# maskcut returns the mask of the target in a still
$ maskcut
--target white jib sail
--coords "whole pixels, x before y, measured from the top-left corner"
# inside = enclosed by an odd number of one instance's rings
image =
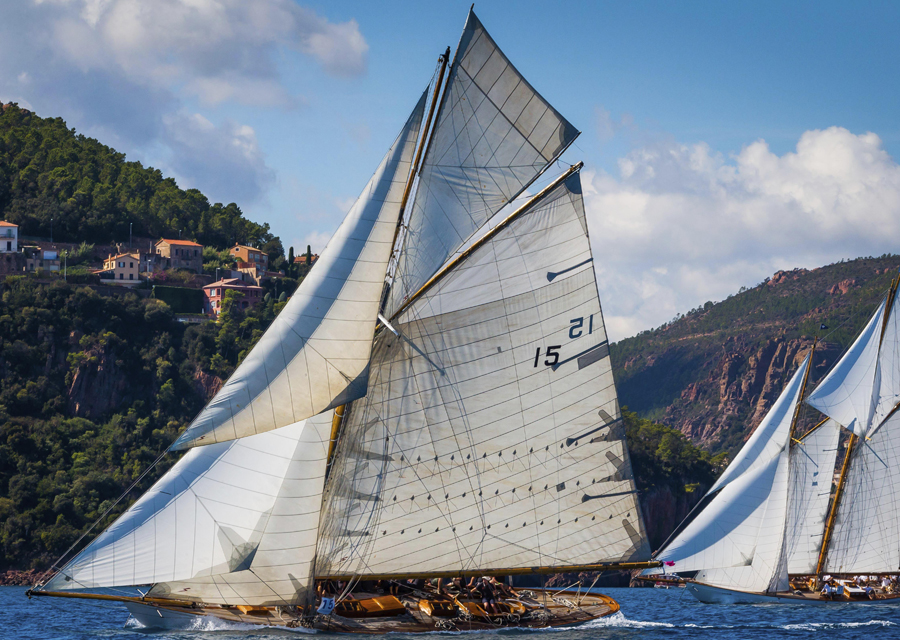
[[[885,325],[878,356],[878,360],[875,380],[873,386],[873,406],[871,422],[867,435],[871,437],[880,427],[886,418],[897,409],[900,402],[900,296],[895,296],[890,313]]]
[[[675,562],[671,570],[677,572],[698,571],[697,580],[717,586],[755,592],[775,591],[787,588],[787,572],[782,559],[789,484],[789,442],[791,423],[809,361],[808,355],[759,426],[707,495],[714,496],[706,507],[654,559]]]
[[[883,301],[860,335],[842,358],[809,396],[807,403],[863,438],[870,427],[874,408],[873,393],[885,305]]]
[[[451,70],[427,155],[424,160],[403,246],[385,314],[388,318],[478,229],[494,214],[520,194],[578,135],[577,130],[531,87],[501,51],[475,15],[470,11]]]
[[[260,605],[303,604],[310,585],[333,411],[329,411],[296,424],[258,435],[190,450],[141,498],[49,581],[45,589],[51,591],[154,584],[152,595],[213,603]]]
[[[367,398],[354,403],[346,420],[327,489],[320,540],[320,575],[371,575],[589,564],[595,562],[644,559],[649,555],[621,422],[592,262],[577,173],[527,213],[496,234],[411,305],[392,324],[400,336],[385,331],[377,338]]]
[[[833,573],[860,573],[893,572],[900,570],[900,471],[900,414],[895,413],[869,438],[861,438],[856,443],[827,554],[826,571]]]
[[[790,492],[788,506],[788,523],[786,529],[786,554],[789,574],[810,574],[815,572],[823,538],[831,491],[841,425],[830,419],[817,429],[792,446],[790,457]]]
[[[364,190],[313,267],[289,301],[232,376],[173,445],[175,450],[248,436],[291,424],[359,397],[365,393],[372,340],[397,223],[425,105],[424,93],[403,129]]]

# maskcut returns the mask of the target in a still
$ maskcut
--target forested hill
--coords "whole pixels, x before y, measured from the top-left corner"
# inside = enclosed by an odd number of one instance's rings
[[[246,219],[236,204],[213,204],[197,189],[181,190],[172,178],[164,178],[161,171],[125,160],[125,155],[69,128],[61,118],[42,118],[14,104],[0,105],[0,218],[18,224],[20,235],[50,237],[50,219],[53,218],[53,239],[64,242],[113,243],[128,240],[130,222],[135,237],[176,237],[180,229],[182,238],[194,240],[205,245],[224,248],[238,242],[264,248],[272,257],[283,254],[280,240],[272,235],[267,224],[257,224]]]
[[[621,403],[645,418],[657,420],[676,428],[711,452],[735,451],[759,423],[814,342],[815,335],[822,340],[817,347],[809,383],[818,382],[864,326],[898,271],[900,256],[888,255],[841,262],[809,271],[805,269],[777,273],[755,287],[740,292],[717,304],[709,302],[661,327],[618,342],[611,349]],[[808,423],[820,417],[813,409],[805,407],[802,416]]]

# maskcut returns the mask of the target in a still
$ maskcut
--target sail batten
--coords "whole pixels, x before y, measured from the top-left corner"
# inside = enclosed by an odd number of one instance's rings
[[[244,437],[291,424],[358,398],[365,393],[372,340],[385,277],[427,97],[424,92],[405,126],[362,193],[308,275],[262,337],[225,384],[173,445],[173,450]]]

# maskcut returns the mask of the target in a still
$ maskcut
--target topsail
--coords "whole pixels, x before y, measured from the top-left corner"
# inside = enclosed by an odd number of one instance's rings
[[[578,131],[532,88],[501,51],[474,13],[470,11],[443,96],[429,148],[419,175],[419,181],[408,223],[408,228],[385,313],[388,318],[460,247],[492,216],[514,199],[577,138]]]

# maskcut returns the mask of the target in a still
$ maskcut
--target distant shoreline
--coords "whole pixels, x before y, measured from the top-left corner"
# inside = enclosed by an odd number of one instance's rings
[[[31,586],[35,584],[39,578],[42,572],[34,569],[25,571],[19,570],[9,570],[5,572],[0,572],[0,586]]]

